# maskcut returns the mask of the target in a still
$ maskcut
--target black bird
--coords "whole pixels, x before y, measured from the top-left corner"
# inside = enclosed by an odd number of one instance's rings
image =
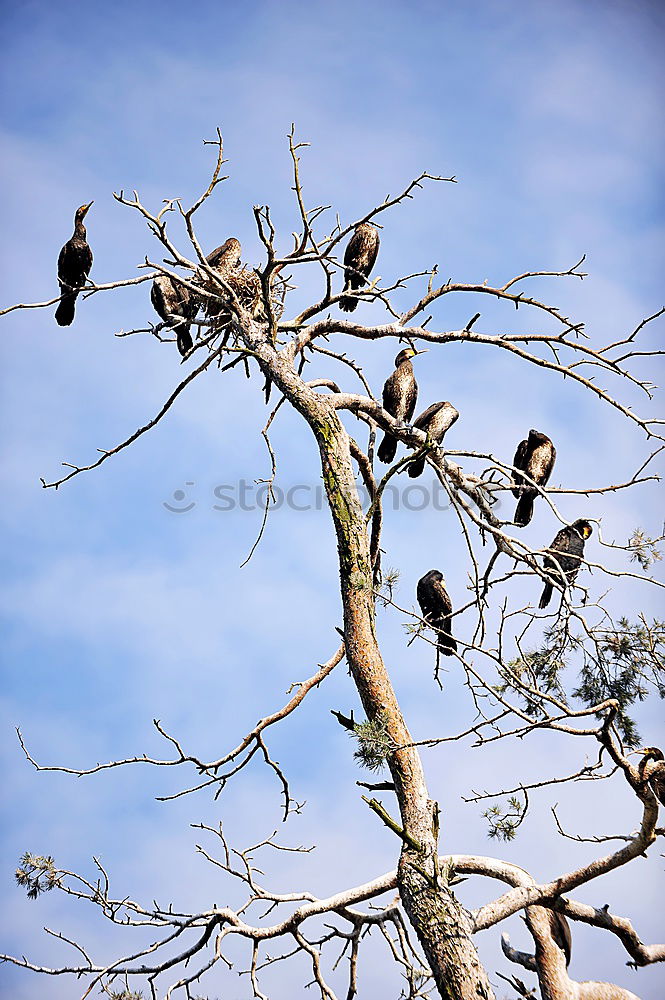
[[[451,617],[452,611],[452,603],[445,587],[445,580],[443,574],[437,570],[429,570],[418,582],[416,595],[421,610],[422,616],[437,633],[438,647],[444,655],[452,655],[457,649],[457,644],[452,635]]]
[[[573,584],[578,573],[584,552],[585,541],[589,538],[593,530],[592,525],[584,519],[578,519],[572,525],[564,527],[557,533],[546,554],[543,561],[544,569],[563,584],[567,586]],[[553,589],[553,584],[546,582],[539,603],[539,609],[545,608],[551,600]]]
[[[655,747],[645,747],[635,752],[643,755],[638,767],[638,771],[642,780],[648,782],[654,794],[660,803],[665,806],[665,759],[662,751]],[[650,767],[650,762],[653,762]]]
[[[425,351],[417,351],[412,348],[407,348],[399,353],[395,359],[395,370],[386,381],[383,388],[383,408],[394,417],[399,424],[407,425],[413,416],[418,394],[418,388],[411,362],[411,358]],[[386,432],[379,446],[377,454],[380,461],[387,464],[394,460],[398,441],[388,432]]]
[[[565,956],[566,968],[570,964],[572,949],[572,938],[569,924],[565,916],[557,911],[549,909],[548,911],[550,920],[550,931],[553,939],[556,944],[563,952]]]
[[[357,226],[346,249],[344,257],[345,271],[345,285],[343,291],[356,291],[364,285],[376,261],[379,248],[379,237],[378,230],[372,225],[365,222]],[[340,299],[340,308],[344,311],[351,312],[355,310],[358,304],[358,298],[345,296]]]
[[[459,413],[449,401],[434,403],[415,419],[413,426],[424,431],[431,443],[440,444],[446,432],[459,417]],[[416,478],[421,475],[425,467],[426,455],[424,454],[410,463],[407,469],[410,478]]]
[[[165,274],[159,274],[153,281],[151,292],[151,301],[160,318],[173,329],[176,335],[178,350],[182,356],[186,355],[193,345],[190,329],[190,323],[196,316],[200,303],[197,295],[184,285]],[[173,317],[181,317],[180,321]]]
[[[528,438],[520,442],[513,460],[514,469],[524,471],[537,486],[544,487],[549,480],[556,458],[556,450],[551,440],[544,434],[531,428]],[[532,520],[534,501],[539,491],[527,482],[518,472],[514,471],[512,475],[513,486],[512,493],[518,500],[514,521],[518,526],[525,526]]]
[[[80,290],[84,285],[92,266],[93,255],[86,238],[86,230],[83,220],[93,202],[81,206],[76,210],[73,235],[62,247],[58,260],[58,279],[62,297],[58,305],[55,315],[57,323],[61,326],[71,325],[75,315],[75,303]]]

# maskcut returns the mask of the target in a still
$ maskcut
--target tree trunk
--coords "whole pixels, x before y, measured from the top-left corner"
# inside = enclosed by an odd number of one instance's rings
[[[373,571],[365,522],[354,479],[348,437],[335,412],[312,424],[319,445],[324,481],[337,535],[347,661],[368,719],[383,718],[391,741],[400,748],[390,755],[387,762],[395,785],[405,835],[420,845],[419,850],[406,841],[403,846],[398,869],[398,884],[404,908],[424,950],[440,995],[447,1000],[491,1000],[493,993],[472,941],[468,915],[449,889],[437,866],[438,806],[429,799],[421,761],[405,723],[377,643],[375,628],[375,604],[373,592]]]
[[[367,530],[353,470],[349,437],[334,408],[295,373],[288,359],[267,343],[257,324],[243,324],[243,338],[259,358],[262,368],[311,426],[319,447],[323,480],[337,536],[346,658],[368,720],[383,719],[391,741],[398,749],[389,755],[387,762],[393,779],[405,834],[418,843],[418,849],[404,842],[398,867],[399,887],[404,908],[425,953],[441,998],[450,1000],[494,1000],[493,992],[473,944],[468,916],[438,872],[438,806],[429,799],[421,761],[408,730],[380,652],[376,637],[373,576]]]

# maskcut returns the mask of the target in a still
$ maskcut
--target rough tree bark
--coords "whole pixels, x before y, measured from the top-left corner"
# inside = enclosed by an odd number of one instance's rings
[[[579,983],[571,981],[568,975],[564,954],[554,943],[549,928],[549,915],[543,907],[532,906],[526,909],[526,921],[535,943],[535,971],[538,977],[542,1000],[640,1000],[635,994],[614,984],[588,981]]]
[[[397,748],[387,761],[395,787],[405,837],[398,867],[398,885],[402,902],[429,962],[440,996],[446,1000],[493,1000],[494,994],[473,942],[471,923],[463,906],[457,901],[438,865],[438,805],[429,798],[420,756],[407,728],[376,638],[373,569],[366,525],[352,466],[350,439],[333,406],[320,394],[309,388],[271,344],[266,343],[264,330],[254,324],[244,324],[240,335],[250,349],[255,352],[265,373],[307,420],[319,447],[323,479],[337,538],[341,594],[344,617],[344,638],[347,662],[369,721],[382,717],[390,740]]]

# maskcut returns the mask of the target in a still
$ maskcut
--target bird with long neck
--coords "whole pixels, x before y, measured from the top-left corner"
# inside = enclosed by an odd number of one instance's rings
[[[75,315],[75,303],[80,290],[84,285],[92,266],[93,254],[88,243],[84,219],[93,202],[79,206],[75,214],[73,235],[62,247],[58,260],[58,278],[61,294],[61,298],[55,314],[56,321],[61,326],[71,325]]]
[[[395,358],[395,369],[385,382],[383,389],[383,408],[396,420],[399,425],[408,426],[414,412],[418,395],[418,387],[415,377],[411,360],[415,356],[426,351],[417,351],[410,347],[401,351]],[[386,431],[377,451],[377,455],[380,461],[386,464],[392,462],[396,454],[397,440],[390,432]]]

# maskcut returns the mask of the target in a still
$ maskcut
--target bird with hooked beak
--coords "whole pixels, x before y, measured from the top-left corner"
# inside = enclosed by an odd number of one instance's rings
[[[62,246],[58,259],[58,278],[61,294],[61,298],[55,314],[56,321],[61,326],[71,325],[75,315],[75,303],[80,290],[84,285],[92,266],[93,255],[87,240],[86,228],[83,220],[94,201],[79,207],[75,214],[73,236]]]
[[[564,588],[573,584],[579,571],[584,552],[585,542],[591,536],[593,529],[591,524],[587,520],[579,519],[558,532],[548,549],[543,561],[543,567],[548,574],[556,579]],[[546,581],[539,603],[539,608],[544,609],[550,602],[553,591],[553,584]]]
[[[407,428],[415,410],[418,394],[418,387],[411,362],[411,359],[419,354],[426,353],[426,350],[418,351],[410,347],[399,352],[395,359],[395,369],[385,382],[383,389],[383,408],[397,421],[398,425]],[[381,462],[388,464],[394,460],[397,446],[397,440],[390,432],[386,431],[377,451],[377,456]]]

